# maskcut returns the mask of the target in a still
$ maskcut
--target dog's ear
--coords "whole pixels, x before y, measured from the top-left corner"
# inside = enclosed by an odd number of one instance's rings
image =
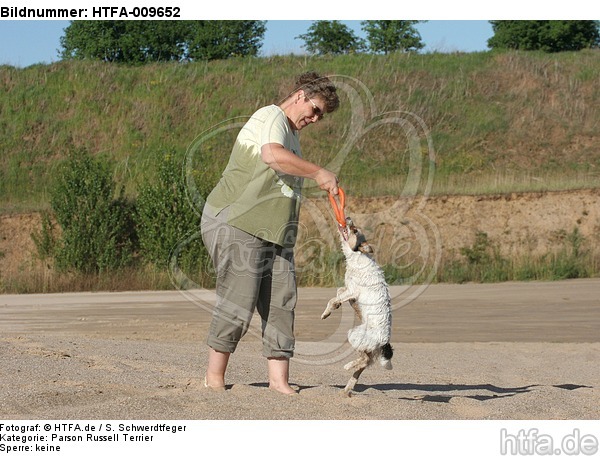
[[[362,231],[357,227],[353,225],[352,230],[356,237],[356,245],[355,250],[368,255],[372,255],[374,252],[372,248]]]
[[[365,254],[370,255],[374,254],[374,251],[369,243],[365,241],[366,242],[362,242],[358,247],[358,249],[361,253]]]

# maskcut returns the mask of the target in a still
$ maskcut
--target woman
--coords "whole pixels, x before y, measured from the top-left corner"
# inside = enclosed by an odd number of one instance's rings
[[[267,359],[269,387],[284,394],[296,394],[289,384],[289,360],[293,355],[295,341],[293,332],[296,285],[293,258],[293,247],[296,240],[301,189],[304,178],[314,179],[321,189],[334,194],[338,193],[337,179],[335,174],[302,158],[299,141],[299,132],[305,127],[322,119],[325,113],[333,112],[339,105],[336,88],[328,78],[311,72],[299,75],[292,93],[279,104],[264,107],[255,112],[240,132],[236,140],[227,166],[219,182],[208,197],[202,217],[202,236],[213,262],[217,275],[216,293],[217,300],[208,336],[209,354],[208,365],[204,382],[206,387],[218,391],[225,391],[225,374],[230,355],[248,328],[255,308],[262,320],[263,354]]]

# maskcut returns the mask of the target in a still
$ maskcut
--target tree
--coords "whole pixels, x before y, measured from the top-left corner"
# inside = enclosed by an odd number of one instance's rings
[[[201,27],[192,27],[189,36],[189,57],[193,60],[205,60],[224,59],[235,56],[256,56],[262,44],[263,37],[266,30],[265,21],[235,21],[198,21],[203,23]]]
[[[296,37],[305,41],[305,49],[312,54],[347,54],[355,52],[359,52],[364,49],[364,41],[356,36],[353,31],[339,21],[335,20],[331,21],[315,21],[309,28],[306,34],[303,34]]]
[[[259,51],[265,30],[265,21],[72,21],[64,31],[64,36],[60,39],[62,50],[60,57],[64,59],[96,59],[110,62],[139,63],[162,61],[200,60],[224,59],[233,56],[256,55]]]
[[[511,20],[509,21],[490,21],[494,34],[488,41],[488,46],[493,49],[541,50],[547,52],[576,51],[586,48],[597,47],[600,43],[599,21],[552,21],[548,20],[532,21],[525,21]]]
[[[397,51],[403,52],[418,51],[424,47],[420,34],[413,26],[422,21],[376,20],[361,21],[362,30],[366,32],[370,50],[375,53],[382,53],[386,54]]]

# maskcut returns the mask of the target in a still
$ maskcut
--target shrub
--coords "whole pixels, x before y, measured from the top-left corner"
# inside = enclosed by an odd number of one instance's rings
[[[53,254],[59,269],[88,273],[97,273],[120,268],[132,263],[135,239],[132,221],[132,207],[121,195],[117,195],[116,187],[112,180],[111,171],[107,163],[93,157],[82,149],[69,154],[68,158],[59,168],[55,182],[50,191],[51,205],[56,221],[60,225],[62,234],[56,245],[52,245],[52,235],[49,222],[43,224],[42,233],[38,239],[38,250],[42,249],[42,254]]]
[[[456,280],[460,282],[472,281],[481,282],[493,282],[509,280],[510,262],[505,258],[501,256],[498,246],[491,241],[487,233],[478,230],[475,234],[475,241],[471,247],[462,247],[459,252],[465,257],[466,262],[461,263],[453,262],[451,268]]]
[[[553,257],[550,262],[553,274],[555,280],[559,280],[581,278],[589,276],[586,265],[590,263],[590,252],[584,248],[585,238],[576,226],[571,233],[565,235],[565,239],[566,243],[561,252]]]
[[[475,235],[475,241],[472,247],[463,247],[459,250],[466,258],[471,265],[488,264],[492,261],[492,256],[490,252],[491,248],[491,243],[486,232],[477,231]]]
[[[165,154],[158,168],[158,173],[155,179],[146,181],[141,187],[138,196],[136,207],[136,222],[141,254],[146,261],[164,269],[169,265],[172,255],[177,254],[177,263],[179,267],[188,271],[192,270],[199,271],[208,261],[208,254],[199,236],[200,226],[200,216],[195,212],[186,195],[186,183],[182,169],[182,163],[171,154]]]
[[[32,232],[31,237],[34,243],[40,260],[44,261],[55,258],[57,245],[57,236],[55,232],[55,227],[51,215],[49,211],[43,211],[41,214],[41,228],[37,231]]]

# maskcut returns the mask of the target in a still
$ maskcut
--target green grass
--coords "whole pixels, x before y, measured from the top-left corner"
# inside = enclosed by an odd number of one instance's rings
[[[156,180],[158,165],[167,152],[182,160],[190,146],[217,125],[245,118],[262,106],[280,101],[289,91],[295,75],[312,69],[331,76],[338,83],[342,104],[339,110],[302,132],[303,156],[336,172],[347,194],[357,197],[422,194],[492,194],[598,188],[600,180],[599,122],[600,116],[600,49],[577,52],[549,54],[531,52],[432,54],[357,55],[333,57],[280,56],[182,64],[170,63],[134,67],[96,62],[62,62],[19,69],[0,65],[0,213],[48,210],[48,189],[62,160],[74,149],[83,148],[112,162],[115,182],[123,185],[129,198],[135,200],[144,183]],[[600,252],[586,240],[573,233],[550,253],[539,257],[504,258],[494,252],[494,245],[482,243],[484,257],[469,257],[469,247],[457,258],[443,258],[433,277],[421,278],[418,263],[400,269],[393,265],[383,265],[391,284],[425,280],[444,282],[553,279],[597,276],[600,265]],[[52,270],[16,277],[0,277],[0,292],[107,290],[173,288],[167,271],[137,267],[130,271],[95,275],[55,275]],[[205,187],[215,183],[227,161],[237,130],[231,129],[206,139],[192,158],[195,179]],[[336,286],[343,280],[343,260],[336,249],[317,253],[322,268],[298,269],[300,286]]]
[[[410,174],[411,154],[422,154],[423,166],[427,168],[427,152],[435,152],[435,192],[470,193],[495,191],[488,182],[502,180],[499,191],[538,190],[542,181],[547,188],[579,188],[580,175],[587,176],[585,185],[592,185],[600,170],[600,150],[596,147],[598,141],[600,50],[556,54],[512,53],[354,55],[324,58],[289,56],[237,59],[204,63],[179,64],[173,63],[132,67],[98,62],[62,62],[19,69],[0,65],[0,173],[1,211],[46,208],[46,189],[58,162],[71,149],[81,147],[112,159],[129,195],[135,195],[141,182],[154,177],[158,157],[166,151],[184,152],[197,136],[225,119],[249,115],[258,107],[281,100],[288,93],[294,75],[313,68],[345,84],[341,89],[342,108],[302,134],[304,156],[316,162],[334,168],[347,188],[358,189],[368,182],[370,195],[393,193],[404,187],[403,179]],[[225,136],[207,152],[220,161],[229,154],[231,138]],[[414,127],[417,149],[407,141],[406,125]],[[349,128],[349,119],[362,111],[361,121]],[[481,182],[464,190],[455,182]],[[420,129],[419,118],[428,130]]]
[[[59,274],[50,269],[38,270],[25,274],[3,278],[0,274],[0,293],[14,294],[46,293],[112,291],[161,290],[174,289],[169,274],[165,271],[150,267],[146,268],[138,267],[112,272],[106,272],[99,274],[65,273]]]
[[[533,280],[546,281],[597,277],[600,270],[600,250],[588,239],[581,235],[576,227],[571,233],[565,233],[561,242],[557,242],[552,250],[542,255],[534,255],[529,252],[518,256],[508,257],[501,255],[499,247],[496,243],[488,238],[487,233],[477,232],[474,244],[460,249],[460,256],[451,258],[443,257],[436,268],[424,268],[417,260],[416,265],[401,269],[392,265],[384,265],[387,282],[393,285],[420,284],[428,282],[429,277],[421,273],[419,267],[424,271],[431,272],[430,282],[435,283],[464,283],[468,282],[485,283],[511,281],[529,281]]]
[[[382,265],[389,285],[416,285],[428,283],[485,283],[509,281],[525,281],[538,280],[543,281],[598,277],[600,269],[600,250],[575,229],[570,233],[564,233],[562,244],[558,242],[552,252],[536,256],[529,254],[511,258],[501,256],[498,246],[483,233],[479,232],[473,245],[462,248],[460,256],[453,258],[442,258],[436,268],[431,264],[423,264],[418,258],[401,267],[391,264]],[[60,274],[48,268],[41,269],[21,275],[4,278],[0,275],[0,293],[38,293],[92,291],[117,291],[173,289],[175,285],[168,271],[164,268],[138,265],[127,269],[99,274],[64,273]],[[345,268],[343,255],[338,249],[319,252],[315,251],[310,263],[300,262],[297,266],[299,287],[334,287],[343,285]],[[198,280],[200,285],[209,288],[214,287],[214,282],[210,275],[186,274],[194,281]]]

